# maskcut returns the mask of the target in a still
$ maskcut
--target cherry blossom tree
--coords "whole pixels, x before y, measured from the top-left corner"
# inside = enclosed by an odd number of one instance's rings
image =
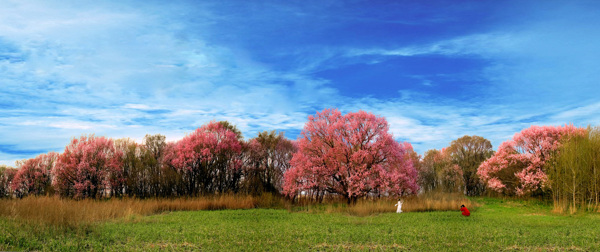
[[[524,195],[537,190],[542,190],[547,186],[548,178],[545,169],[545,164],[552,156],[561,145],[560,141],[562,137],[577,136],[583,136],[587,133],[585,128],[578,128],[571,125],[563,126],[532,126],[514,135],[513,139],[502,143],[499,147],[498,151],[490,158],[481,164],[477,172],[479,176],[487,185],[492,190],[508,195]]]
[[[197,129],[192,133],[186,136],[174,145],[173,151],[169,152],[166,159],[170,160],[170,165],[176,169],[181,175],[184,182],[186,193],[192,195],[231,191],[237,190],[237,185],[241,176],[241,149],[240,134],[236,132],[235,128],[228,123],[224,122],[215,122],[213,121]]]
[[[50,153],[39,155],[35,158],[17,161],[18,172],[16,174],[11,184],[12,190],[20,197],[28,195],[44,195],[53,193],[52,183],[52,170],[59,154],[51,151]]]
[[[11,197],[12,193],[11,184],[18,170],[14,168],[4,165],[0,165],[0,198],[9,197]]]
[[[58,158],[53,173],[55,177],[54,184],[56,190],[62,197],[72,197],[77,199],[90,198],[97,198],[112,195],[118,195],[122,192],[115,190],[123,183],[124,179],[122,175],[122,165],[119,157],[123,155],[115,149],[112,139],[90,135],[72,139],[71,143],[66,147],[64,152]]]
[[[337,194],[346,198],[349,204],[366,195],[403,195],[412,194],[418,192],[417,177],[417,172],[413,166],[410,154],[412,147],[409,143],[397,143],[388,132],[389,128],[386,119],[363,111],[343,115],[336,109],[327,109],[313,116],[309,116],[298,142],[298,150],[294,155],[291,161],[291,169],[286,172],[284,178],[284,193],[293,198],[301,192],[310,193],[317,198],[322,198],[324,193]]]

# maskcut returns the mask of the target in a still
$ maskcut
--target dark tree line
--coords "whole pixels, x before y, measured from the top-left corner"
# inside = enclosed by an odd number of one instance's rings
[[[459,192],[471,196],[481,195],[485,190],[485,184],[480,179],[477,174],[477,170],[481,163],[493,155],[492,145],[489,140],[479,136],[464,136],[451,142],[449,146],[440,150],[428,150],[418,164],[419,178],[419,183],[423,191]]]
[[[260,194],[264,192],[277,193],[281,191],[283,174],[290,166],[290,160],[296,149],[294,142],[285,138],[282,132],[260,132],[256,138],[244,141],[239,130],[227,122],[210,122],[176,142],[167,142],[164,135],[146,135],[141,144],[127,138],[114,140],[92,135],[73,139],[62,154],[52,153],[42,154],[37,157],[17,162],[18,169],[4,166],[0,168],[0,197],[21,197],[29,195],[50,195],[56,193],[64,197],[80,199],[85,198],[118,197],[126,196],[139,198],[192,196],[229,193]]]

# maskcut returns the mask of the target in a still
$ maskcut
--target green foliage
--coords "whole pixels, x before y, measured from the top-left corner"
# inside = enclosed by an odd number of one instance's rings
[[[235,133],[236,137],[239,141],[241,141],[243,140],[243,136],[241,132],[237,127],[236,125],[229,123],[231,122],[225,121],[219,121],[218,123],[222,125],[224,128],[229,130]]]
[[[563,212],[569,211],[573,213],[580,209],[591,211],[597,211],[600,207],[600,127],[593,128],[589,127],[587,136],[579,136],[562,139],[562,145],[552,159],[547,163],[548,175],[553,195],[556,211]]]
[[[409,213],[396,214],[390,213],[361,217],[338,213],[312,213],[270,209],[174,212],[146,217],[136,216],[95,225],[68,230],[56,230],[50,227],[29,226],[10,220],[0,218],[0,250],[35,250],[76,251],[89,250],[134,251],[176,250],[181,251],[199,250],[208,251],[255,251],[360,250],[473,251],[528,250],[542,251],[555,250],[570,250],[599,251],[600,241],[597,237],[600,230],[600,219],[596,213],[574,216],[565,216],[553,214],[549,205],[533,200],[508,200],[483,198],[475,199],[482,207],[472,209],[471,217],[463,217],[458,210],[454,211]]]

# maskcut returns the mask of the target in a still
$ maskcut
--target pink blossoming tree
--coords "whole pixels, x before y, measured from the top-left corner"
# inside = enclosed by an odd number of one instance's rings
[[[185,187],[185,194],[192,195],[231,191],[235,191],[241,175],[241,153],[242,145],[240,141],[241,136],[233,126],[226,122],[215,122],[213,121],[199,128],[176,143],[165,159],[180,173]]]
[[[20,161],[17,161],[18,172],[16,174],[11,185],[13,191],[20,197],[28,195],[44,195],[53,193],[52,183],[52,175],[51,173],[58,156],[58,153],[50,152],[51,153],[38,155],[37,157]]]
[[[336,109],[327,109],[313,116],[309,116],[298,142],[298,150],[294,155],[291,161],[291,169],[286,172],[284,178],[284,193],[293,198],[302,192],[313,194],[317,199],[322,198],[324,193],[337,194],[346,198],[349,204],[366,195],[403,195],[412,194],[418,192],[417,173],[409,156],[412,146],[408,143],[397,143],[388,132],[389,128],[386,119],[363,111],[343,115]]]
[[[18,171],[17,169],[4,165],[0,165],[0,198],[9,197],[11,197],[13,193],[11,187],[12,182]]]
[[[573,125],[566,125],[564,126],[532,126],[514,135],[513,139],[502,143],[497,151],[492,157],[481,164],[477,173],[490,189],[508,195],[524,195],[537,190],[543,189],[547,186],[548,178],[544,168],[546,161],[549,160],[561,145],[560,141],[563,136],[584,136],[587,129],[574,127]]]
[[[120,195],[121,192],[117,190],[124,181],[122,174],[122,166],[120,162],[120,157],[122,154],[115,150],[112,139],[91,135],[89,136],[83,136],[78,139],[74,138],[64,151],[58,158],[53,173],[55,177],[54,184],[56,190],[62,197],[72,197],[77,199],[90,198],[97,198],[105,196]]]

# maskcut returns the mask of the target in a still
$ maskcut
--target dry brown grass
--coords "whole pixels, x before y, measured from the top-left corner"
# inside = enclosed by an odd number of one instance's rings
[[[78,200],[62,199],[58,197],[29,197],[22,199],[0,199],[0,216],[30,224],[72,228],[92,224],[96,222],[139,215],[141,216],[173,211],[213,210],[230,209],[273,208],[291,208],[289,204],[282,198],[269,194],[258,196],[225,195],[193,198],[165,199],[147,199],[143,200],[135,199],[85,200]],[[396,211],[396,200],[389,198],[374,200],[359,200],[356,204],[348,206],[343,199],[331,198],[324,204],[307,204],[304,209],[310,212],[345,213],[357,216],[365,216]],[[469,208],[475,206],[470,200],[460,194],[431,193],[405,198],[402,208],[403,212],[436,211],[458,210],[462,203]]]
[[[471,201],[462,194],[458,193],[444,193],[437,192],[433,193],[426,193],[418,196],[414,196],[404,199],[404,203],[401,209],[406,212],[440,211],[458,211],[461,205],[465,205],[469,209],[480,206],[479,205]]]
[[[208,197],[169,199],[148,199],[144,200],[132,199],[86,200],[77,201],[55,197],[29,197],[22,199],[6,199],[0,200],[0,216],[32,224],[38,224],[65,227],[76,227],[110,219],[123,218],[135,215],[148,215],[171,211],[215,210],[228,209],[248,209],[258,207],[283,207],[285,202],[279,198],[268,194],[259,197],[247,196],[225,195]]]
[[[308,210],[309,212],[346,213],[350,215],[361,216],[376,215],[374,214],[396,212],[396,208],[397,199],[393,198],[367,199],[359,200],[355,205],[347,205],[345,200],[341,198],[330,198],[325,200],[324,205],[305,203],[305,210]],[[462,194],[456,193],[450,193],[437,192],[433,193],[429,193],[413,196],[403,198],[402,212],[409,212],[442,211],[458,211],[463,204],[470,209],[478,206],[476,203],[472,202]]]
[[[393,202],[388,199],[381,199],[377,200],[359,200],[356,204],[352,205],[348,205],[340,202],[327,204],[325,208],[325,212],[330,213],[334,213],[336,212],[341,213],[345,213],[356,216],[366,216],[378,214],[383,213],[395,212],[396,207],[394,206],[395,202]]]
[[[600,205],[597,205],[593,203],[587,204],[581,204],[573,206],[572,202],[568,202],[564,200],[554,200],[553,203],[553,208],[552,212],[558,214],[568,214],[572,215],[580,213],[589,212],[595,212],[600,213]]]

